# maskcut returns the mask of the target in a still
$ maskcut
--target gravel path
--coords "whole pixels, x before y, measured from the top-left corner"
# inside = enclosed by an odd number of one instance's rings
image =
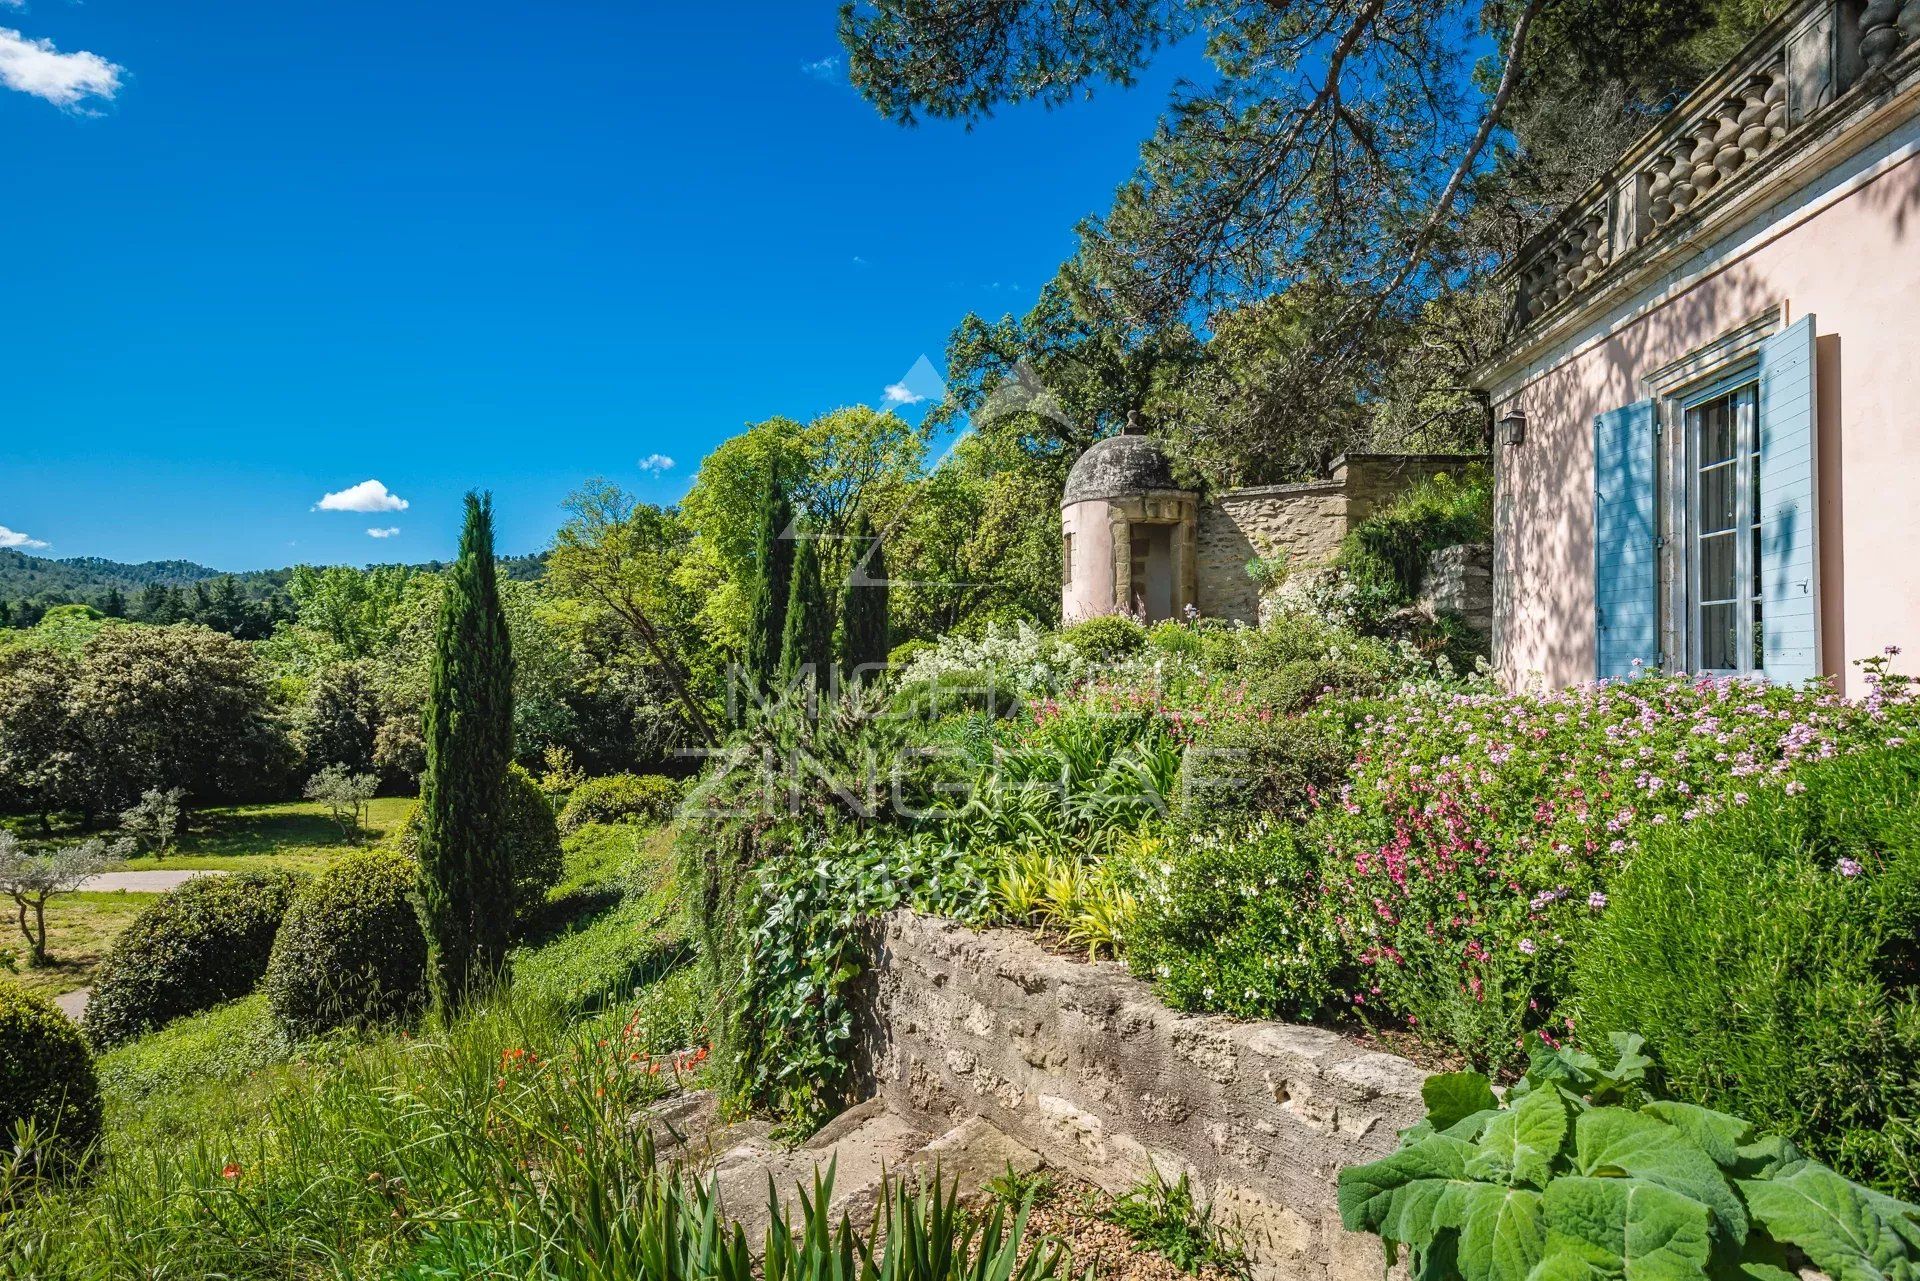
[[[91,988],[84,987],[57,996],[54,1003],[75,1023],[80,1023],[91,995]]]
[[[166,870],[162,869],[103,873],[87,879],[79,888],[82,892],[104,892],[121,891],[158,893],[169,891],[195,877],[209,875],[225,875],[225,872],[200,870]]]

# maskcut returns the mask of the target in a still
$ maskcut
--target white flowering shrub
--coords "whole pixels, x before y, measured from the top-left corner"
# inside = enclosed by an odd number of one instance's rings
[[[1009,629],[990,623],[982,636],[972,637],[951,634],[916,652],[895,676],[903,686],[924,683],[947,683],[981,675],[1024,696],[1057,694],[1077,684],[1088,674],[1089,664],[1076,648],[1057,634],[1022,622]]]

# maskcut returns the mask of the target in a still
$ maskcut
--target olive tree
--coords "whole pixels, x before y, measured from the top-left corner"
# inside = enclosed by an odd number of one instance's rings
[[[15,904],[17,923],[29,949],[29,964],[41,967],[49,962],[45,913],[47,902],[57,895],[76,891],[90,878],[130,853],[129,842],[117,841],[110,845],[96,837],[77,844],[31,851],[10,832],[0,831],[0,892],[9,896]]]

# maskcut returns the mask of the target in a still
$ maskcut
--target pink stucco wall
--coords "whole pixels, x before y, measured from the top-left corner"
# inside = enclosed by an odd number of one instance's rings
[[[1642,378],[1779,303],[1788,320],[1816,316],[1822,639],[1826,671],[1845,678],[1850,661],[1896,644],[1920,651],[1920,156],[1911,155],[1920,130],[1904,129],[1873,155],[1848,160],[1811,185],[1825,196],[1797,193],[1679,270],[1690,275],[1710,264],[1711,273],[1548,367],[1493,389],[1496,415],[1517,404],[1528,416],[1527,441],[1519,447],[1501,447],[1498,468],[1500,670],[1508,683],[1570,684],[1594,676],[1593,421],[1596,415],[1648,396]],[[1911,651],[1898,664],[1914,671]]]
[[[1063,532],[1072,536],[1072,565],[1063,589],[1063,619],[1068,622],[1115,612],[1112,532],[1106,500],[1097,499],[1070,504],[1062,508]]]

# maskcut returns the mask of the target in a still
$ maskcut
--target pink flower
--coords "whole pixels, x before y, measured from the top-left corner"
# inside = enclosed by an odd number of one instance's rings
[[[1862,864],[1850,857],[1841,857],[1835,865],[1835,871],[1844,877],[1850,879],[1859,876],[1863,870]]]

